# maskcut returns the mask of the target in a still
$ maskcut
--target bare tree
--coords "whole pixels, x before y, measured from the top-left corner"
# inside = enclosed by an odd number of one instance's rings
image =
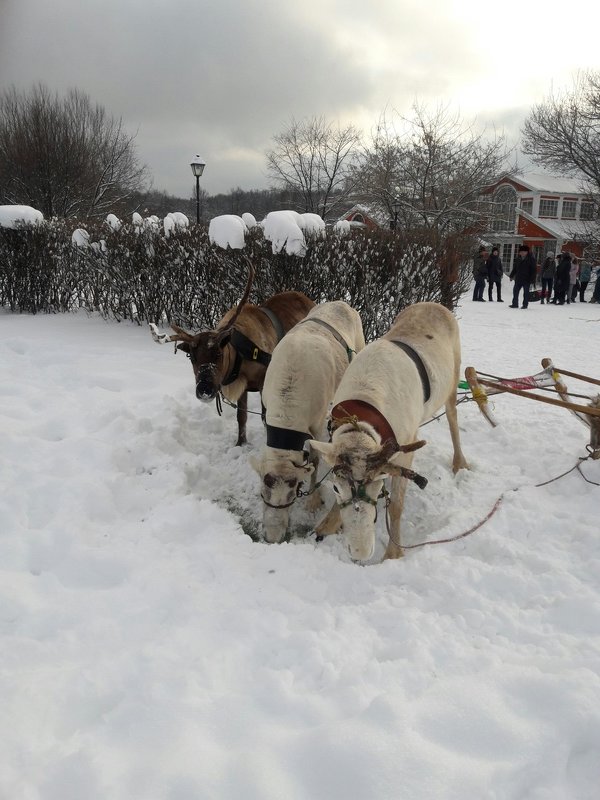
[[[39,209],[48,217],[94,217],[114,209],[135,190],[142,188],[146,175],[145,168],[138,162],[134,147],[134,138],[125,131],[122,120],[110,117],[101,105],[93,104],[88,95],[73,89],[64,98],[52,93],[41,83],[27,93],[19,93],[14,87],[0,95],[0,202],[29,204]]]
[[[578,72],[570,90],[550,94],[541,104],[534,105],[522,129],[522,150],[531,157],[533,161],[559,174],[575,175],[581,178],[582,186],[587,189],[591,196],[600,196],[600,71]]]
[[[266,153],[268,173],[278,187],[288,190],[297,197],[299,210],[320,214],[324,218],[345,202],[352,188],[349,182],[350,168],[360,141],[360,134],[354,126],[341,127],[320,117],[313,117],[301,121],[291,120],[288,128],[273,137],[274,147]]]
[[[432,112],[415,103],[411,118],[397,116],[391,119],[383,114],[369,144],[365,147],[355,176],[365,199],[393,219],[397,214],[399,225],[406,229],[417,228],[434,229],[441,234],[449,234],[482,227],[491,211],[490,204],[481,201],[481,192],[499,173],[507,155],[503,137],[495,133],[491,137],[469,125],[443,107]]]
[[[598,219],[600,208],[600,71],[586,71],[576,74],[571,90],[551,94],[541,103],[533,106],[522,130],[522,149],[535,162],[556,173],[574,176],[580,179],[582,191],[587,192],[588,198],[593,204],[592,218],[583,224],[589,250],[600,251],[600,232],[598,228]],[[572,232],[574,237],[582,238],[582,229]]]

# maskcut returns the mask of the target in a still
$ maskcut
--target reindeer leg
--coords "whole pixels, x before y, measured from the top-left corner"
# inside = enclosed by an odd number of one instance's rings
[[[445,404],[445,408],[449,426],[453,447],[453,473],[455,474],[461,469],[469,469],[469,466],[463,454],[461,449],[456,402],[456,390],[453,389]],[[458,383],[458,377],[455,382]]]
[[[400,525],[408,479],[398,476],[393,476],[391,485],[390,502],[388,510],[389,518],[389,528],[388,532],[389,540],[382,560],[402,558],[404,554],[401,542],[401,534]],[[410,468],[413,458],[413,453],[408,453],[404,466]]]
[[[341,515],[337,502],[334,502],[334,504],[321,522],[314,528],[317,535],[317,540],[319,541],[325,536],[337,533],[340,529],[342,524]]]
[[[312,455],[311,461],[314,465],[314,469],[311,475],[309,491],[309,495],[307,501],[307,510],[310,512],[316,512],[323,504],[320,488],[314,489],[317,482],[317,475],[319,460],[316,455]]]
[[[238,400],[237,405],[238,438],[235,446],[240,446],[247,443],[246,433],[247,413],[247,398],[248,394],[245,390]]]

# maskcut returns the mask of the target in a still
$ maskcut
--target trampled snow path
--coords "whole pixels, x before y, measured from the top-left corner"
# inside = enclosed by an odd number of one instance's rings
[[[502,427],[492,431],[472,402],[459,407],[464,451],[473,468],[453,479],[449,436],[444,419],[422,429],[429,445],[415,455],[415,468],[430,479],[425,492],[410,486],[403,528],[406,543],[459,533],[483,518],[503,492],[502,507],[476,534],[457,543],[410,551],[402,561],[357,567],[334,537],[319,544],[305,535],[314,521],[301,507],[294,509],[294,527],[303,534],[278,547],[255,542],[242,531],[257,532],[260,515],[256,478],[248,465],[248,449],[235,448],[234,412],[227,408],[222,418],[195,400],[188,361],[153,343],[146,329],[79,316],[1,316],[0,453],[0,697],[0,796],[16,800],[192,800],[197,798],[395,800],[597,800],[600,781],[600,490],[574,473],[543,488],[533,486],[570,468],[585,451],[586,430],[564,410],[505,396],[494,401]],[[535,373],[544,355],[559,365],[599,377],[597,306],[543,307],[532,303],[526,315],[497,304],[466,303],[459,310],[464,364],[507,376]],[[254,448],[265,440],[259,420],[252,416],[248,430]],[[600,461],[582,467],[591,480],[600,481]],[[591,387],[568,380],[569,388],[589,392]]]

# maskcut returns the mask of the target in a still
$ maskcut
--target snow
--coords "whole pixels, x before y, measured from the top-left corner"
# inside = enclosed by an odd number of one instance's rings
[[[351,231],[351,223],[347,220],[339,220],[334,224],[333,229],[336,235],[342,236],[349,235]]]
[[[187,216],[181,212],[169,212],[163,221],[163,226],[166,238],[168,238],[171,232],[178,228],[185,229],[189,227],[189,220]]]
[[[430,480],[426,490],[408,487],[403,530],[406,544],[457,535],[484,518],[501,495],[501,507],[475,534],[455,542],[407,551],[404,560],[361,566],[351,563],[337,536],[318,543],[305,533],[316,521],[298,501],[292,513],[295,536],[282,546],[253,542],[241,529],[256,530],[262,513],[257,481],[247,457],[265,442],[259,415],[249,415],[249,447],[235,448],[235,411],[225,406],[222,418],[195,399],[189,360],[153,343],[147,330],[83,315],[13,315],[0,311],[0,355],[6,379],[0,384],[0,482],[0,694],[2,698],[0,796],[18,800],[198,800],[281,800],[398,800],[596,800],[600,783],[600,488],[586,482],[576,470],[554,482],[535,488],[571,468],[585,452],[589,432],[566,410],[506,395],[493,400],[500,427],[492,430],[471,401],[458,406],[463,449],[473,469],[452,477],[450,436],[444,418],[421,428],[428,445],[415,455],[414,468]],[[457,310],[463,345],[463,365],[510,377],[538,372],[541,358],[551,356],[556,365],[598,378],[599,305],[529,306],[527,316],[502,304],[465,301]],[[588,479],[600,483],[600,461],[586,461],[581,468]],[[590,393],[591,385],[565,378],[572,392]],[[384,514],[379,514],[378,558],[384,549]]]
[[[0,205],[0,227],[11,228],[16,228],[25,225],[32,225],[41,223],[44,220],[43,213],[29,206],[23,205]]]
[[[78,228],[73,231],[71,238],[71,241],[74,246],[79,247],[87,248],[90,244],[90,236],[89,232],[82,228]]]
[[[120,219],[114,214],[111,213],[106,216],[106,222],[113,231],[119,231],[122,226]]]
[[[245,235],[248,229],[245,223],[241,217],[236,215],[220,215],[210,220],[209,227],[209,241],[224,249],[230,248],[235,249],[243,249],[245,245]]]
[[[246,225],[249,230],[250,230],[257,226],[257,221],[253,214],[249,212],[242,213],[242,219]]]
[[[272,252],[276,254],[284,250],[290,255],[304,256],[306,252],[306,245],[302,228],[303,224],[302,215],[292,210],[279,210],[277,211],[269,212],[261,224],[263,228],[265,238],[272,243]]]
[[[307,212],[299,215],[300,218],[299,223],[301,230],[307,235],[317,237],[324,237],[325,235],[326,228],[324,220],[317,214]]]

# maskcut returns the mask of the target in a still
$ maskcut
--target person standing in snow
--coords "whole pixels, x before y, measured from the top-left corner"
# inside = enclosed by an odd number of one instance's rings
[[[571,265],[571,257],[569,253],[561,253],[559,262],[556,269],[554,299],[551,303],[563,305],[565,302],[565,297],[568,296]]]
[[[497,298],[497,302],[503,302],[501,295],[501,283],[503,275],[503,269],[502,262],[499,256],[499,248],[495,246],[492,249],[491,255],[487,263],[488,269],[488,297],[489,301],[493,301],[493,287],[496,286]]]
[[[589,303],[600,303],[600,265],[595,261],[594,268],[596,271],[596,280],[592,297]]]
[[[600,266],[596,260],[593,267],[596,271],[596,282],[594,285],[594,290],[592,293],[592,298],[589,303],[600,303]]]
[[[519,296],[521,289],[523,290],[523,300],[521,308],[528,309],[530,285],[535,284],[537,269],[537,264],[535,259],[529,251],[529,245],[522,244],[519,248],[518,256],[515,260],[510,276],[510,281],[514,280],[513,301],[509,308],[518,308]]]
[[[580,283],[580,302],[587,302],[584,298],[585,292],[590,280],[591,276],[591,263],[582,261],[580,267],[580,277],[579,275]]]
[[[541,304],[544,305],[544,300],[546,297],[546,304],[550,303],[556,270],[556,260],[554,252],[548,252],[546,258],[543,263],[541,273],[541,281],[542,285],[541,298]]]
[[[569,281],[569,289],[567,293],[567,305],[571,302],[575,302],[578,289],[579,260],[578,258],[572,257]]]
[[[473,276],[475,280],[475,284],[473,294],[473,301],[485,302],[483,295],[486,279],[488,276],[488,268],[487,264],[488,260],[488,251],[486,246],[483,245],[479,247],[478,255],[474,257],[473,264]]]

